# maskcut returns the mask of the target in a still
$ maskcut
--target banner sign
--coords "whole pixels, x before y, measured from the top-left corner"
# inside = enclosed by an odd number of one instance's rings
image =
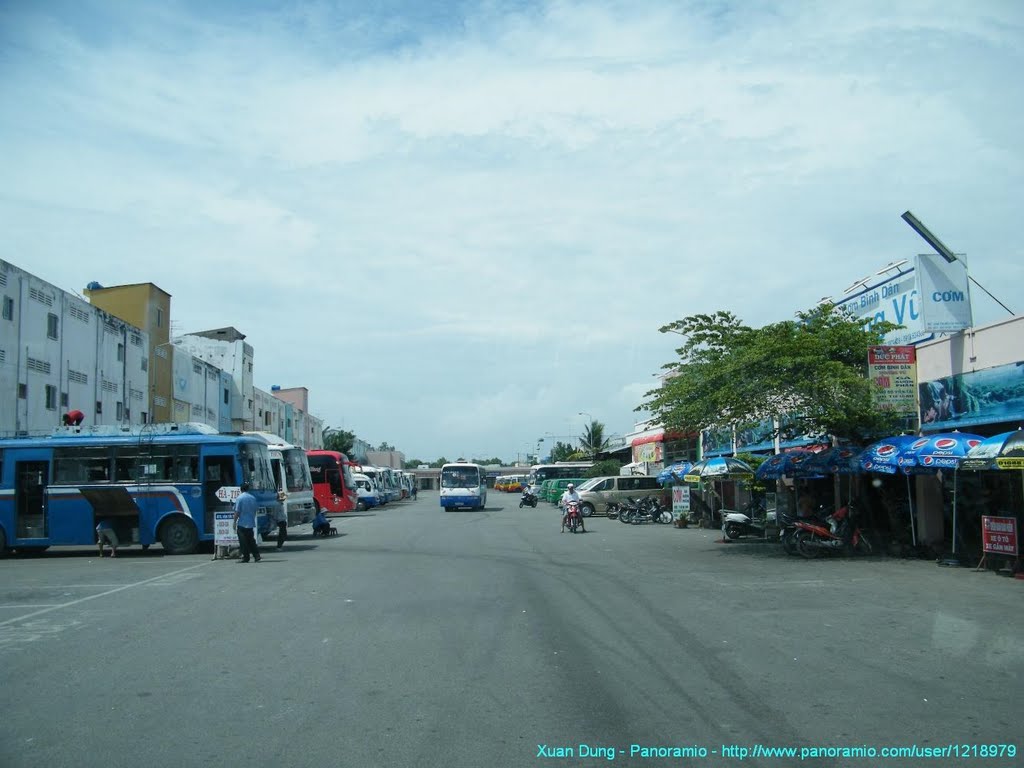
[[[939,254],[925,254],[916,256],[916,268],[920,300],[922,327],[929,332],[956,332],[973,326],[972,312],[966,264],[959,260],[949,263]]]
[[[974,425],[1024,421],[1024,360],[1006,365],[958,374],[919,384],[920,424],[929,431],[951,431]]]
[[[873,399],[876,407],[880,410],[886,410],[902,415],[918,413],[917,390],[916,347],[911,346],[870,346],[868,352],[868,374],[873,386]]]
[[[983,551],[989,553],[1011,555],[1016,556],[1018,552],[1016,518],[1010,517],[982,516],[982,529]]]
[[[214,512],[214,523],[215,545],[237,547],[238,543],[237,533],[234,524],[234,512]]]

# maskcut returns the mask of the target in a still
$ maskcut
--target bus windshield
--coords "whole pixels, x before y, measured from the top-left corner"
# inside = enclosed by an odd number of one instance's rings
[[[475,467],[448,467],[443,470],[441,476],[441,486],[444,488],[461,488],[476,487],[480,485],[480,478],[479,469]]]
[[[283,450],[286,489],[291,492],[312,490],[312,483],[304,449],[298,448]]]
[[[245,443],[240,446],[243,471],[243,481],[249,484],[250,488],[254,490],[276,490],[276,485],[270,465],[269,453],[265,444]]]

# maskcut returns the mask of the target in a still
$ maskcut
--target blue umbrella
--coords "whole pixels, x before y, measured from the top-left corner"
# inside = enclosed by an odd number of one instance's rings
[[[1020,429],[1010,432],[1002,433],[986,439],[971,449],[960,463],[960,469],[971,470],[987,470],[1024,469],[1024,430]]]
[[[816,454],[806,461],[802,468],[803,472],[818,474],[826,474],[851,475],[860,473],[861,469],[858,460],[863,449],[853,446],[834,446]]]
[[[679,482],[683,482],[683,479],[693,466],[693,463],[688,461],[681,461],[675,463],[668,468],[672,474],[674,479],[678,480]]]
[[[905,462],[911,445],[917,442],[921,438],[911,435],[902,435],[884,439],[868,446],[861,454],[858,460],[862,471],[894,475],[901,473],[901,461]],[[912,544],[916,548],[916,534],[915,515],[909,477],[909,473],[903,472],[906,479],[912,538]]]
[[[919,473],[942,469],[958,469],[961,460],[974,448],[985,440],[982,436],[968,433],[952,432],[923,436],[911,443],[898,459],[902,471]]]
[[[804,449],[796,449],[774,455],[765,460],[757,469],[755,477],[759,480],[777,480],[782,477],[798,475],[806,477],[805,467],[815,454],[811,451]]]
[[[663,485],[667,484],[672,481],[674,477],[671,468],[667,467],[662,470],[659,473],[656,477],[657,482]]]
[[[747,463],[735,458],[722,456],[705,459],[693,465],[684,476],[685,482],[698,482],[704,480],[752,479],[755,471]]]

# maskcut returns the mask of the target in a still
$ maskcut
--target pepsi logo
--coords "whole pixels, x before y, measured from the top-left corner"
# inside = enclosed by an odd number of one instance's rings
[[[917,450],[921,448],[928,443],[930,438],[922,438],[911,444],[910,449],[913,450]]]
[[[931,466],[934,462],[934,457],[930,456],[925,456],[922,461],[922,464],[926,466]]]
[[[897,452],[897,447],[893,445],[889,444],[885,444],[878,447],[875,452],[877,456],[882,458],[890,456]]]
[[[966,441],[966,443],[969,449],[973,448],[981,443],[981,441],[977,439],[970,439]]]
[[[953,448],[957,445],[957,440],[954,438],[940,438],[935,441],[934,447],[939,450],[947,450]]]

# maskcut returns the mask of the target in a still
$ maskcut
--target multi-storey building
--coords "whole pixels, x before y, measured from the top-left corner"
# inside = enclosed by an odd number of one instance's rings
[[[44,434],[62,423],[61,416],[71,410],[81,411],[87,424],[127,425],[144,423],[148,419],[149,357],[147,332],[7,262],[0,260],[0,294],[3,303],[0,318],[0,433]]]
[[[231,425],[229,430],[238,432],[256,430],[262,428],[255,422],[255,394],[253,384],[253,366],[254,348],[243,340],[246,336],[233,327],[228,327],[191,333],[173,337],[173,345],[229,374],[231,381],[229,399]]]

